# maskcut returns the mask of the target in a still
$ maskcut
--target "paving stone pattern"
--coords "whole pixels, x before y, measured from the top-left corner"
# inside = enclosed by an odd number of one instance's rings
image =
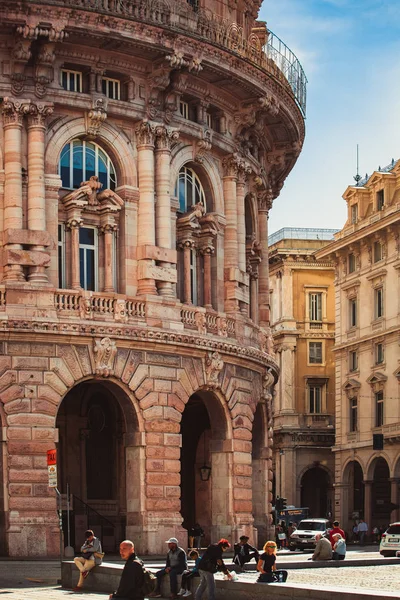
[[[69,590],[63,590],[56,582],[59,572],[59,567],[54,563],[21,563],[0,562],[0,599],[9,600],[59,600],[72,598],[92,600],[105,600],[108,596],[104,594],[88,592],[76,594]],[[314,585],[318,587],[324,587],[373,590],[388,591],[400,594],[400,569],[381,565],[383,566],[336,568],[289,570],[288,583],[298,585]],[[254,582],[257,576],[255,572],[242,574],[238,577],[242,581]]]

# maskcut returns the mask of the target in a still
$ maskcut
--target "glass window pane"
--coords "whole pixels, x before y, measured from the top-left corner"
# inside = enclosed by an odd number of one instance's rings
[[[94,250],[86,249],[86,281],[87,285],[86,289],[94,291],[95,289],[95,254]]]
[[[187,209],[191,207],[193,204],[193,188],[192,179],[190,178],[187,179],[186,196],[186,203]]]
[[[62,86],[66,91],[68,88],[68,76],[67,72],[63,71],[62,72]]]
[[[179,201],[180,211],[182,212],[186,212],[186,204],[185,183],[185,179],[181,177],[180,176],[179,183]]]
[[[92,176],[96,175],[95,154],[95,150],[93,144],[87,144],[86,146],[85,159],[85,164],[86,170],[85,177],[87,181],[91,176]]]
[[[85,228],[81,227],[79,231],[79,238],[80,244],[90,245],[94,246],[95,240],[95,230],[92,228]]]
[[[80,266],[80,283],[81,287],[85,289],[85,252],[83,248],[80,248],[79,252]]]
[[[83,145],[76,146],[74,141],[73,156],[73,188],[79,188],[83,180]]]

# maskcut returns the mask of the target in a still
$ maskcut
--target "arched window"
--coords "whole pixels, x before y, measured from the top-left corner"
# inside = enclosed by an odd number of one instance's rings
[[[190,208],[192,206],[198,203],[202,204],[207,212],[204,189],[199,178],[193,169],[183,166],[180,170],[176,183],[175,194],[179,200],[179,212],[186,213]]]
[[[77,189],[83,181],[87,181],[92,176],[97,176],[103,185],[103,189],[108,189],[115,190],[116,186],[116,176],[114,167],[109,157],[100,146],[95,143],[78,139],[74,139],[63,147],[61,154],[59,168],[59,173],[62,180],[62,187],[69,189]]]

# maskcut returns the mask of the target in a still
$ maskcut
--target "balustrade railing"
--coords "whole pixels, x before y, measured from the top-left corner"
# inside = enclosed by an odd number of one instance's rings
[[[72,313],[72,316],[78,316],[84,319],[113,319],[117,321],[125,321],[131,319],[144,319],[146,315],[145,302],[134,299],[126,299],[121,297],[107,296],[100,293],[86,293],[62,290],[57,290],[55,294],[55,304],[57,311],[67,313]]]
[[[306,110],[306,93],[307,79],[299,61],[293,52],[272,31],[268,32],[267,43],[263,46],[254,31],[246,39],[244,29],[235,23],[223,18],[209,9],[199,8],[196,0],[184,3],[161,0],[48,0],[40,3],[73,8],[110,15],[170,28],[203,39],[209,43],[223,47],[254,63],[272,75],[277,76],[277,70],[282,74],[291,87],[295,99],[303,114]],[[37,4],[37,0],[26,0],[24,4]],[[8,6],[14,2],[8,1]]]

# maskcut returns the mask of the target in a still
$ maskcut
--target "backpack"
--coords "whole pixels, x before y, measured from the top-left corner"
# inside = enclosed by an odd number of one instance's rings
[[[157,578],[153,573],[146,569],[144,565],[140,561],[136,561],[141,565],[143,573],[143,582],[142,586],[141,591],[144,597],[145,597],[154,592],[156,588],[157,582]]]

